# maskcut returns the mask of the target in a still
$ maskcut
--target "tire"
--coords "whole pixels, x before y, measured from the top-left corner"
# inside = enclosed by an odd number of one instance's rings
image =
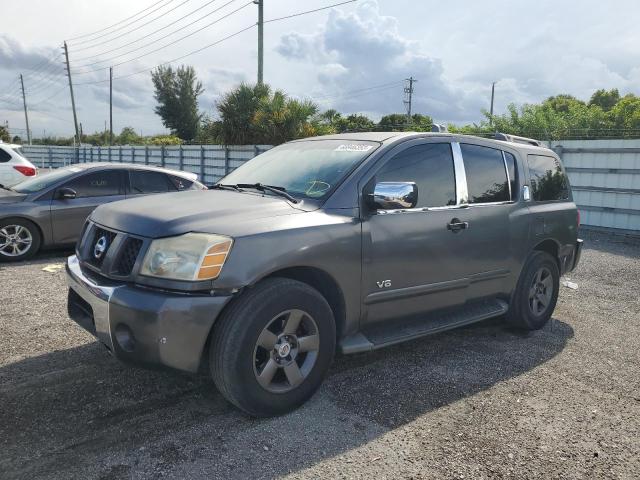
[[[324,297],[309,285],[295,280],[271,277],[242,293],[224,312],[213,328],[209,354],[210,368],[214,383],[225,398],[251,416],[264,417],[279,415],[292,411],[304,403],[316,392],[326,375],[334,357],[336,340],[336,329],[332,310]]]
[[[511,325],[517,328],[531,331],[540,329],[546,325],[553,313],[557,302],[559,290],[559,270],[557,262],[554,257],[545,252],[535,251],[529,257],[521,273],[516,289],[513,293],[507,319]]]
[[[41,242],[41,235],[37,226],[32,222],[28,220],[20,218],[8,218],[0,221],[0,261],[11,262],[23,261],[32,257],[37,253],[40,248]]]

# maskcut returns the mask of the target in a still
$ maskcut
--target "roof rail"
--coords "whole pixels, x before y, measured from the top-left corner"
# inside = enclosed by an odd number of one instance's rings
[[[542,142],[538,140],[525,137],[518,136],[496,132],[494,136],[494,139],[508,142],[517,143],[527,144],[535,146],[543,146]]]
[[[433,123],[431,128],[431,132],[438,133],[446,133],[448,132],[448,128],[445,125]]]

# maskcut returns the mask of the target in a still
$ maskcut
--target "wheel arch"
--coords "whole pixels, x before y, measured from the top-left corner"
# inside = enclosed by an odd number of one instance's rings
[[[261,279],[272,278],[276,277],[281,278],[286,278],[299,281],[308,285],[317,290],[327,301],[333,313],[336,326],[336,334],[338,339],[344,335],[346,324],[346,308],[344,295],[337,281],[328,273],[320,268],[307,266],[298,266],[294,267],[288,267],[272,272]]]
[[[550,239],[546,239],[534,245],[533,251],[540,251],[545,252],[551,255],[556,261],[559,269],[561,268],[560,255],[560,246],[556,240]]]

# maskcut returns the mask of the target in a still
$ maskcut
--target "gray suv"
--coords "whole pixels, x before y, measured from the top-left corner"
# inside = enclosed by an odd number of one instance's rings
[[[558,296],[560,275],[575,268],[579,260],[582,242],[577,237],[579,217],[563,166],[554,152],[529,139],[499,135],[498,140],[442,133],[401,133],[396,132],[335,135],[294,141],[274,148],[241,166],[209,191],[194,191],[128,200],[97,207],[86,224],[74,255],[67,260],[69,316],[99,339],[119,359],[137,364],[158,365],[193,372],[207,364],[217,388],[228,400],[253,416],[278,415],[300,406],[318,389],[337,350],[345,354],[368,351],[501,315],[514,326],[529,330],[542,328],[552,315]]]

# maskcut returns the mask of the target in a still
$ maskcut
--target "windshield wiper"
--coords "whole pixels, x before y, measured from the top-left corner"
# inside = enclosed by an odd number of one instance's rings
[[[299,203],[299,200],[287,193],[285,188],[276,186],[266,185],[259,183],[253,184],[238,184],[234,186],[241,188],[250,188],[258,190],[263,192],[268,191],[275,194],[285,198],[295,204]]]
[[[226,184],[216,183],[207,188],[212,189],[230,189],[235,191],[242,192],[243,190],[238,185]]]

